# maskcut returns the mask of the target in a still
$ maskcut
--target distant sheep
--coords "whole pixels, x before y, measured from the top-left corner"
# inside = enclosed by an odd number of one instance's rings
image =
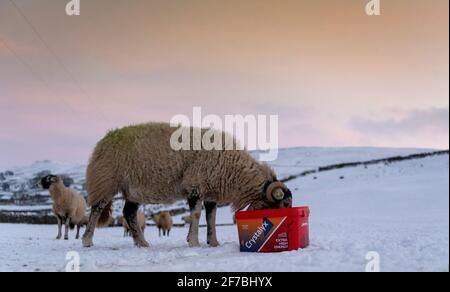
[[[102,228],[110,228],[115,226],[115,222],[113,217],[111,216],[109,219],[103,222],[100,223],[102,224],[98,224],[97,227]]]
[[[156,214],[152,216],[154,221],[156,224],[159,231],[159,235],[161,238],[161,235],[166,236],[170,236],[170,232],[173,226],[173,221],[171,216],[169,212],[163,212],[161,213],[156,215]]]
[[[124,215],[131,228],[136,247],[149,247],[142,232],[138,227],[137,214],[140,204],[174,203],[178,200],[187,199],[190,207],[192,220],[188,237],[189,245],[194,248],[200,245],[198,237],[199,223],[203,205],[205,206],[208,229],[208,243],[212,246],[218,246],[215,221],[217,205],[231,203],[235,210],[240,210],[248,206],[252,210],[282,208],[292,207],[292,194],[282,182],[278,181],[274,172],[268,165],[257,162],[247,151],[233,150],[217,150],[177,151],[172,149],[170,141],[174,132],[186,134],[192,146],[196,137],[192,128],[174,128],[167,124],[149,123],[111,131],[97,144],[88,165],[86,181],[88,196],[88,202],[92,209],[90,220],[83,239],[83,245],[90,248],[93,244],[93,237],[97,223],[108,219],[114,196],[118,193],[122,193],[125,199]],[[217,131],[224,142],[230,145],[229,136]],[[211,131],[202,129],[203,135]],[[234,146],[238,142],[231,138]]]
[[[76,239],[79,239],[79,234],[81,226],[87,224],[87,217],[85,216],[86,208],[86,201],[80,194],[69,188],[65,187],[61,178],[53,175],[49,175],[43,178],[42,178],[40,183],[43,188],[49,191],[53,201],[53,210],[58,222],[58,231],[57,240],[61,239],[62,235],[62,225],[65,224],[65,232],[64,239],[69,240],[69,227],[73,229],[77,227]]]
[[[124,230],[124,237],[132,236],[132,233],[130,228],[127,222],[123,216],[120,216],[118,219],[118,225],[119,225],[123,226]],[[143,234],[145,232],[146,226],[146,218],[144,213],[142,212],[138,212],[137,217],[138,224]]]
[[[192,223],[192,219],[190,215],[186,215],[188,216],[183,216],[182,219],[185,223],[186,224],[190,224]]]

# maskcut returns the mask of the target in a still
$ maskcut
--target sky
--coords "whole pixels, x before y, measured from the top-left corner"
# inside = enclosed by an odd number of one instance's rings
[[[136,123],[155,121],[168,122],[173,116],[181,114],[191,116],[193,106],[201,106],[205,115],[264,114],[279,114],[279,147],[313,146],[334,147],[354,146],[399,147],[449,149],[449,2],[445,0],[381,0],[381,16],[368,16],[365,12],[366,0],[126,0],[81,0],[81,16],[65,15],[66,0],[0,0],[0,169],[46,159],[67,162],[86,162],[96,142],[110,129]]]

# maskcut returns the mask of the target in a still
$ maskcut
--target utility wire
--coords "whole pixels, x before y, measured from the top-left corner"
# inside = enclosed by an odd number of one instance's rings
[[[17,60],[21,64],[28,69],[35,79],[40,82],[48,89],[49,89],[48,83],[34,70],[32,66],[21,57],[5,40],[0,36],[0,42]]]
[[[26,68],[36,81],[40,82],[43,87],[48,90],[50,94],[56,97],[55,91],[54,90],[46,80],[32,67],[30,63],[29,63],[18,53],[16,51],[13,47],[9,45],[7,41],[0,36],[0,43],[9,51],[11,55],[15,57],[16,60]],[[63,104],[71,111],[75,112],[73,108],[65,101],[63,99]]]
[[[88,93],[81,85],[65,64],[58,55],[50,46],[43,37],[36,27],[30,20],[17,4],[13,0],[9,0],[12,6],[16,9],[17,13],[21,16],[36,36],[55,60],[73,84],[80,92],[83,95],[89,100],[92,100],[92,97]],[[97,112],[104,121],[106,121],[101,111],[100,112],[97,108]]]
[[[55,59],[56,61],[63,70],[71,80],[79,89],[80,91],[84,93],[84,91],[79,84],[72,74],[54,51],[47,43],[37,29],[32,23],[29,19],[22,11],[18,5],[13,1],[15,0],[9,0],[12,5],[14,6],[18,13],[25,21],[31,29],[33,32],[42,43],[48,51]]]

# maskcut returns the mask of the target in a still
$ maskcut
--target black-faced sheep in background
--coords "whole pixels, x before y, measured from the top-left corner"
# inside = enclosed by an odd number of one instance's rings
[[[190,207],[192,220],[189,231],[188,240],[191,247],[199,247],[198,232],[202,206],[205,206],[208,230],[208,243],[212,246],[218,246],[215,221],[217,205],[231,203],[235,210],[240,210],[248,206],[253,210],[261,209],[286,208],[292,206],[292,194],[284,184],[278,181],[274,172],[268,165],[257,162],[247,151],[235,150],[175,150],[171,147],[171,138],[175,131],[183,131],[190,136],[191,149],[196,137],[192,128],[173,128],[169,124],[149,123],[111,131],[97,144],[89,163],[87,171],[87,181],[88,203],[92,208],[90,220],[83,238],[83,246],[88,247],[93,246],[93,237],[96,225],[108,219],[114,196],[120,192],[125,198],[124,216],[129,224],[136,247],[149,247],[137,222],[137,214],[140,204],[168,204],[187,199]],[[204,135],[209,130],[201,130]],[[227,138],[226,134],[220,133],[223,137]],[[237,141],[233,140],[233,144],[237,145]]]
[[[65,232],[64,239],[69,240],[69,227],[72,229],[77,227],[76,239],[79,239],[79,234],[81,226],[86,224],[87,219],[85,215],[86,209],[86,201],[80,194],[71,189],[66,187],[63,183],[63,181],[59,176],[49,175],[43,178],[42,177],[40,184],[44,189],[49,190],[53,203],[53,210],[58,222],[58,231],[57,240],[61,239],[62,235],[62,225],[65,224]]]

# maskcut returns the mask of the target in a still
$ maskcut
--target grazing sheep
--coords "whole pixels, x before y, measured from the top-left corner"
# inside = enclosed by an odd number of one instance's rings
[[[110,228],[115,226],[114,218],[112,217],[113,216],[109,217],[109,219],[103,222],[100,223],[102,224],[98,224],[97,227],[102,228]]]
[[[65,224],[65,232],[64,239],[69,240],[69,226],[72,230],[76,226],[77,228],[76,239],[79,239],[79,234],[81,226],[87,224],[89,219],[85,216],[86,208],[86,201],[82,196],[73,190],[65,186],[62,179],[59,176],[49,175],[43,178],[42,178],[40,183],[42,187],[50,192],[53,202],[53,210],[58,222],[58,231],[57,240],[61,239],[62,235],[62,224]]]
[[[159,235],[161,238],[161,230],[163,236],[170,236],[170,232],[173,226],[173,221],[171,216],[169,212],[163,212],[157,215],[156,214],[152,216],[154,221],[156,224],[159,231]]]
[[[194,247],[200,246],[198,237],[199,223],[203,205],[205,206],[208,229],[208,243],[212,246],[218,246],[215,221],[217,205],[231,203],[235,210],[240,210],[248,206],[253,210],[292,207],[292,194],[282,182],[278,181],[273,171],[268,165],[257,162],[247,151],[233,150],[202,150],[190,151],[184,150],[176,151],[171,146],[170,140],[174,133],[187,133],[185,138],[190,138],[191,147],[198,144],[197,135],[194,134],[193,128],[173,128],[169,124],[149,123],[111,131],[96,145],[87,170],[87,180],[88,202],[92,209],[90,220],[83,238],[83,245],[91,248],[96,224],[107,220],[114,196],[120,192],[125,198],[124,216],[129,224],[136,247],[149,247],[137,222],[137,212],[140,204],[174,203],[178,200],[187,199],[190,207],[192,220],[188,236],[189,246]],[[230,145],[227,134],[218,132],[223,141]],[[211,130],[200,130],[204,134],[208,134]],[[233,140],[233,145],[237,145],[237,141]]]
[[[124,227],[124,237],[132,236],[132,233],[130,228],[126,220],[123,216],[120,216],[118,219],[118,224]],[[137,217],[138,224],[143,233],[145,232],[146,226],[146,218],[144,213],[142,212],[138,212]]]
[[[186,215],[188,216],[183,216],[182,219],[185,223],[186,224],[190,224],[192,223],[192,219],[190,215]]]

